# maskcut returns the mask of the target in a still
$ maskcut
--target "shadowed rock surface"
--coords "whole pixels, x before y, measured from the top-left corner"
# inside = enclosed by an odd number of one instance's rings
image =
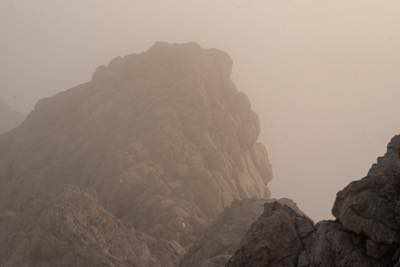
[[[23,121],[23,115],[18,112],[15,111],[10,107],[3,101],[0,98],[0,134],[8,131],[12,129],[17,126],[17,125]]]
[[[333,209],[333,213],[337,221],[323,221],[317,224],[312,231],[300,231],[305,227],[297,227],[307,225],[306,229],[309,229],[309,223],[298,223],[299,214],[276,203],[272,204],[266,204],[264,213],[253,225],[242,242],[241,247],[230,260],[227,266],[311,266],[346,267],[377,266],[381,267],[400,266],[400,242],[399,238],[400,232],[399,208],[400,194],[400,136],[395,136],[388,145],[387,153],[374,164],[366,177],[358,181],[353,182],[344,189],[338,193]],[[304,232],[307,238],[303,240]]]
[[[202,237],[188,251],[181,261],[180,267],[202,267],[206,266],[221,267],[225,265],[231,257],[240,247],[241,241],[253,223],[263,212],[265,203],[277,202],[285,206],[291,207],[298,213],[303,215],[294,202],[288,199],[283,198],[278,200],[268,199],[269,200],[255,199],[236,201],[220,215],[216,221],[210,226]]]
[[[257,141],[260,130],[258,118],[251,108],[248,98],[236,89],[230,78],[232,61],[228,55],[216,49],[204,49],[193,43],[179,45],[156,42],[148,51],[114,59],[110,64],[97,69],[91,81],[38,102],[34,110],[21,125],[13,131],[0,136],[0,214],[13,214],[17,217],[29,210],[34,199],[53,199],[64,191],[65,185],[71,185],[96,196],[98,204],[122,223],[141,232],[150,250],[156,251],[158,259],[174,259],[193,243],[210,223],[234,200],[269,197],[268,183],[273,178],[265,147]],[[38,219],[33,216],[24,226],[29,228]],[[0,243],[0,250],[7,250],[6,243]]]
[[[394,266],[391,256],[387,257],[383,257],[386,255],[381,254],[381,257],[376,259],[367,255],[365,247],[366,245],[366,241],[364,236],[356,234],[344,228],[340,223],[331,221],[324,221],[317,224],[313,242],[308,252],[310,265],[303,265],[305,266],[350,267],[370,267],[374,266],[379,267],[385,267]],[[381,246],[378,250],[386,250],[385,246]]]
[[[185,267],[221,266],[224,266],[225,264],[237,249],[239,248],[240,242],[251,225],[262,213],[264,204],[266,200],[249,199],[249,200],[236,201],[220,215],[216,221],[209,227],[205,233],[189,250],[182,260],[180,266]]]
[[[333,210],[334,216],[339,219],[346,228],[356,233],[363,233],[374,242],[390,244],[399,243],[400,225],[400,157],[400,136],[397,136],[389,143],[387,152],[384,157],[379,158],[377,162],[370,170],[367,177],[359,181],[355,181],[339,192]]]
[[[228,263],[227,266],[269,266],[273,267],[288,266],[297,266],[301,262],[300,258],[302,253],[311,245],[314,228],[313,222],[307,217],[284,204],[275,201],[271,203],[266,203],[263,214],[254,222],[241,243],[241,248],[235,254]]]

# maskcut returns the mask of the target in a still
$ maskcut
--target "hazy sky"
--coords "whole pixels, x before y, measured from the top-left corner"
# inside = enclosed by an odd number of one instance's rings
[[[0,7],[0,95],[23,111],[29,110],[37,99],[68,88],[88,80],[96,66],[106,63],[114,57],[144,50],[157,40],[176,42],[196,41],[205,47],[215,47],[229,52],[235,61],[234,77],[240,88],[248,94],[261,118],[263,126],[263,141],[269,145],[276,178],[272,185],[273,195],[292,197],[313,218],[328,217],[336,192],[350,181],[364,175],[375,158],[385,150],[386,143],[399,130],[400,68],[400,6],[399,1],[345,0],[247,0],[158,0],[137,1],[133,0],[81,0],[77,1],[53,0],[0,0]]]

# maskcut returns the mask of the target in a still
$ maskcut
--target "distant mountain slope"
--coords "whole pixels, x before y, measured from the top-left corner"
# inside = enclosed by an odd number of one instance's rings
[[[24,118],[23,115],[18,112],[15,111],[6,104],[5,102],[0,99],[0,134],[10,130],[17,126],[18,124],[22,122],[23,118]]]
[[[63,191],[66,185],[72,185],[96,196],[99,204],[117,219],[156,240],[165,240],[178,253],[191,245],[218,214],[234,200],[269,197],[268,184],[272,176],[266,148],[257,141],[260,129],[257,116],[252,110],[248,98],[236,89],[230,78],[232,61],[228,55],[215,49],[203,49],[195,44],[177,44],[157,43],[146,52],[115,59],[107,66],[98,67],[91,81],[46,99],[41,100],[22,125],[11,132],[0,137],[0,213],[24,214],[33,199],[44,198],[52,199]],[[150,247],[159,245],[155,242],[150,242]]]

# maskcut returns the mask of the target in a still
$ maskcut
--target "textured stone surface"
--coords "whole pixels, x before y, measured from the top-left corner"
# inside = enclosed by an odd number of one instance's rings
[[[266,266],[275,267],[298,266],[302,252],[306,250],[311,245],[314,228],[313,222],[309,218],[287,206],[276,201],[271,203],[266,203],[264,213],[254,222],[241,243],[241,247],[228,262],[227,266],[231,267],[242,266]]]
[[[377,266],[375,267],[394,266],[390,256],[384,257],[387,252],[392,253],[394,251],[387,250],[381,254],[379,259],[376,259],[367,255],[365,248],[365,238],[345,229],[339,222],[323,221],[316,225],[316,230],[312,244],[308,251],[310,266],[343,267],[368,267]]]
[[[336,221],[324,221],[317,224],[305,243],[300,246],[294,233],[291,229],[296,229],[295,213],[289,213],[282,207],[275,205],[274,209],[266,205],[266,211],[253,225],[243,241],[242,246],[231,259],[228,266],[268,266],[353,267],[376,266],[381,267],[400,266],[400,244],[399,240],[400,230],[399,208],[400,194],[400,136],[395,136],[388,145],[387,153],[374,164],[366,177],[358,181],[353,182],[337,194],[333,210]],[[294,241],[289,248],[285,239]],[[288,217],[279,215],[285,213]],[[276,211],[271,213],[271,209]]]
[[[107,66],[98,67],[91,81],[38,102],[34,110],[21,125],[13,131],[0,136],[0,214],[23,214],[34,199],[52,199],[63,191],[66,185],[72,185],[96,196],[100,205],[116,218],[142,232],[151,246],[156,248],[162,239],[178,254],[191,245],[211,222],[235,199],[265,198],[269,196],[268,184],[272,177],[266,149],[257,140],[260,128],[257,116],[252,110],[248,98],[236,89],[230,78],[232,61],[228,55],[216,49],[204,49],[193,43],[179,45],[163,43],[157,43],[147,51],[115,59]],[[169,258],[171,254],[157,256]]]
[[[201,267],[206,266],[221,267],[225,266],[228,261],[236,251],[240,248],[241,242],[250,228],[252,224],[263,213],[265,203],[271,203],[278,202],[284,207],[288,207],[292,209],[298,214],[305,216],[293,201],[285,198],[282,198],[277,200],[273,199],[252,199],[236,201],[220,215],[214,223],[207,229],[203,235],[188,251],[180,262],[180,267]]]
[[[220,215],[217,219],[206,231],[203,235],[189,250],[182,260],[180,266],[185,267],[221,266],[225,266],[225,264],[233,254],[240,246],[241,240],[251,225],[263,212],[263,206],[266,200],[251,199],[249,200],[236,201]]]
[[[360,233],[364,234],[370,239],[375,242],[388,244],[399,243],[400,223],[400,136],[395,136],[389,144],[387,152],[384,157],[379,158],[377,163],[371,169],[368,176],[358,181],[353,182],[337,194],[337,198],[333,209],[333,213],[347,229],[351,230],[356,233]]]
[[[133,228],[129,228],[101,207],[91,195],[76,188],[67,187],[61,195],[53,199],[35,199],[23,214],[14,213],[7,223],[4,219],[0,224],[4,230],[0,232],[0,242],[7,245],[0,250],[0,266],[144,266],[161,266],[160,262],[153,256],[145,241],[141,237]]]

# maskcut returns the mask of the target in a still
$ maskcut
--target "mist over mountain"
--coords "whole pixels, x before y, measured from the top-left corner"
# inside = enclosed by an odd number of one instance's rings
[[[251,198],[264,200],[270,196],[268,185],[272,178],[272,171],[265,146],[259,142],[260,123],[246,95],[238,90],[231,79],[232,59],[224,52],[214,49],[204,49],[195,43],[173,44],[158,42],[145,52],[115,58],[106,66],[97,67],[91,81],[39,101],[25,121],[13,131],[0,136],[0,211],[2,227],[0,234],[0,265],[11,266],[99,266],[176,266],[179,259],[221,212],[233,202]]]
[[[259,141],[262,126],[246,94],[238,90],[231,78],[233,61],[227,53],[216,49],[205,49],[195,43],[176,44],[157,42],[146,51],[115,58],[108,64],[97,68],[90,81],[39,101],[23,123],[0,136],[0,266],[69,266],[222,267],[294,266],[303,267],[398,266],[400,262],[399,186],[400,176],[400,136],[395,136],[388,145],[386,154],[378,159],[364,178],[353,182],[337,193],[332,212],[335,219],[316,223],[290,199],[271,199],[270,184],[273,172],[266,147]]]
[[[23,118],[22,114],[14,110],[1,99],[0,100],[0,134],[10,130],[17,126],[18,124],[22,122]]]
[[[117,55],[123,55],[147,49],[156,41],[183,42],[195,41],[205,47],[215,47],[228,52],[234,60],[233,78],[238,86],[247,94],[260,118],[262,130],[260,140],[268,145],[277,179],[270,184],[275,197],[291,197],[314,218],[329,218],[328,211],[337,191],[354,178],[365,175],[374,159],[383,152],[388,139],[397,133],[400,123],[400,118],[395,116],[400,96],[398,73],[400,58],[398,51],[400,43],[400,5],[398,1],[388,0],[384,3],[374,0],[332,1],[286,0],[260,0],[238,1],[206,0],[202,1],[158,0],[137,1],[121,0],[108,1],[104,0],[56,1],[2,0],[0,4],[0,30],[3,40],[0,55],[4,63],[0,67],[0,95],[7,99],[15,99],[19,110],[28,113],[39,99],[50,96],[90,79],[93,69]],[[359,156],[349,158],[349,154]]]

